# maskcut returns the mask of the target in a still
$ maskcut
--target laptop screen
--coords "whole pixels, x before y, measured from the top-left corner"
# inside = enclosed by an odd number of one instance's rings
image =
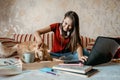
[[[92,49],[87,61],[85,64],[88,65],[95,65],[104,63],[108,62],[114,57],[115,53],[119,46],[118,42],[116,42],[116,40],[106,37],[98,36],[100,37],[97,37],[96,41]]]

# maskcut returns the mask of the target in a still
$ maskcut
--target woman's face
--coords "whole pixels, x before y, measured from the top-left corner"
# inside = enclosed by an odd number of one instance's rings
[[[63,20],[62,27],[63,25],[63,30],[66,31],[66,32],[71,30],[72,28],[72,22],[71,18],[67,17]]]

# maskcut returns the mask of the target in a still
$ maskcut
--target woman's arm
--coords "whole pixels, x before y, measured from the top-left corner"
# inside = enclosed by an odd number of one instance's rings
[[[51,30],[50,26],[47,26],[47,27],[37,30],[34,34],[35,38],[38,43],[42,43],[41,33],[42,34],[52,31]]]
[[[87,61],[87,56],[84,56],[83,54],[83,50],[81,46],[82,45],[78,45],[77,50],[78,55],[78,59],[82,61],[82,62]]]

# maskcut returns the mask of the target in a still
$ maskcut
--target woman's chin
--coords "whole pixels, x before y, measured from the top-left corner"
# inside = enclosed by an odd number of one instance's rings
[[[67,30],[62,30],[65,32],[67,32]]]

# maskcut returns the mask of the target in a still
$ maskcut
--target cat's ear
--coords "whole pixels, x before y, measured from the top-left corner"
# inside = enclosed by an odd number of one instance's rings
[[[14,49],[18,49],[19,48],[19,44],[17,44],[12,47]]]

